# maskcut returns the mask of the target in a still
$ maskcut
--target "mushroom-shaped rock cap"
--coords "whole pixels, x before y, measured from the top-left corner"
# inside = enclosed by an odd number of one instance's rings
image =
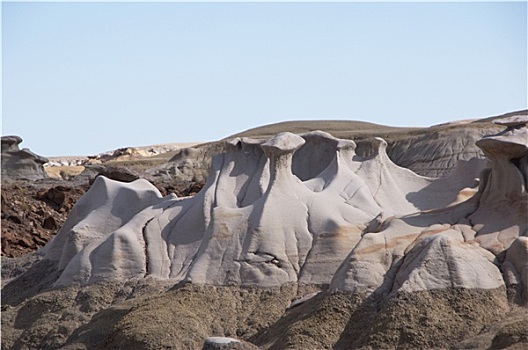
[[[253,145],[261,144],[265,141],[261,139],[257,139],[246,137],[242,137],[241,139],[243,143]]]
[[[340,149],[350,149],[355,150],[356,148],[356,143],[353,141],[352,140],[340,139],[337,145],[337,148]]]
[[[19,144],[23,141],[21,137],[19,136],[14,135],[11,135],[7,136],[2,136],[1,139],[1,143],[4,144],[12,145],[15,144]]]
[[[239,137],[235,137],[237,138],[230,139],[226,141],[226,144],[233,146],[237,146],[241,140]]]
[[[288,132],[284,132],[278,134],[262,144],[261,146],[265,152],[271,155],[278,155],[283,154],[292,153],[299,148],[305,143],[305,140],[301,137],[295,134]]]
[[[375,137],[371,139],[369,139],[372,150],[372,155],[382,154],[386,153],[386,151],[388,144],[385,140],[379,137]]]
[[[50,161],[46,158],[42,156],[38,155],[26,148],[24,148],[17,153],[20,158],[23,159],[33,159],[35,162],[43,164],[44,164]]]
[[[489,135],[484,137],[476,142],[476,145],[482,149],[487,155],[494,155],[503,154],[510,158],[520,158],[528,155],[528,130],[525,125],[528,121],[528,116],[521,116],[513,116],[518,118],[513,121],[513,117],[505,118],[495,121],[496,124],[508,126],[507,129],[495,135]]]
[[[319,130],[315,130],[301,135],[305,140],[314,139],[326,140],[334,144],[336,148],[341,149],[355,149],[356,145],[354,141],[346,139],[340,139],[335,137],[329,133]]]
[[[307,138],[316,138],[333,140],[336,143],[336,145],[339,140],[329,133],[320,130],[316,130],[302,134],[302,137],[306,139]]]
[[[525,126],[528,122],[528,115],[515,115],[510,117],[497,119],[492,122],[495,124],[511,127],[520,127]]]
[[[236,151],[234,150],[241,150],[245,151],[245,150],[258,148],[265,141],[261,139],[256,139],[245,137],[239,138],[241,137],[235,137],[237,138],[230,139],[226,141],[225,140],[226,150]]]

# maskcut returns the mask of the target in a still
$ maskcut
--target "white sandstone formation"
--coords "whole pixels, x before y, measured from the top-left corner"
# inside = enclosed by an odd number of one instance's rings
[[[145,179],[123,184],[100,176],[90,191],[79,201],[67,222],[47,248],[45,258],[56,262],[62,273],[55,285],[86,284],[101,280],[149,277],[206,284],[275,286],[291,282],[319,284],[331,283],[331,290],[385,293],[443,288],[495,288],[505,285],[499,266],[504,260],[508,268],[509,284],[521,283],[526,290],[528,269],[526,264],[527,202],[526,186],[528,157],[525,121],[518,121],[503,134],[484,138],[479,144],[491,161],[491,169],[485,172],[480,184],[476,180],[478,167],[471,162],[464,162],[448,176],[438,179],[423,177],[392,163],[386,153],[386,141],[373,139],[368,157],[357,156],[354,141],[337,139],[323,132],[313,132],[300,136],[289,133],[281,133],[266,141],[238,138],[228,141],[225,153],[214,156],[207,182],[199,195],[184,198],[162,197]]]

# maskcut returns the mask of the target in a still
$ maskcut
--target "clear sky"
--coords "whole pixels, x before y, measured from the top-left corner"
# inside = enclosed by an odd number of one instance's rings
[[[339,119],[358,120],[396,126],[427,126],[452,120],[485,117],[527,108],[527,2],[503,3],[188,3],[12,3],[2,2],[2,135],[19,134],[25,141],[20,145],[44,156],[91,155],[121,147],[173,142],[212,141],[249,128],[286,120]]]

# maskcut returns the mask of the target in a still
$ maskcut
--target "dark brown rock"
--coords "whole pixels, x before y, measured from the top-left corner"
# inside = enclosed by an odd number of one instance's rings
[[[20,217],[16,215],[11,215],[7,217],[7,220],[9,220],[17,224],[22,224],[22,221]]]
[[[57,229],[57,224],[55,220],[52,216],[50,216],[43,220],[42,226],[44,229],[48,229],[52,230]]]
[[[49,189],[45,194],[45,197],[51,201],[53,203],[60,207],[64,202],[66,197],[64,192],[62,188],[58,187],[57,187]]]
[[[35,246],[32,236],[28,235],[24,235],[19,241],[18,243],[23,247],[30,248],[34,248]]]
[[[2,253],[3,253],[8,256],[12,255],[11,254],[11,245],[9,241],[6,237],[2,237],[1,241],[2,249]]]

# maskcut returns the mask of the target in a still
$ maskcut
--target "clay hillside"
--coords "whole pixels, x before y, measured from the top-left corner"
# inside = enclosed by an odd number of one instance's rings
[[[2,349],[377,349],[524,349],[528,347],[528,112],[524,110],[487,118],[459,121],[423,128],[397,128],[356,121],[317,121],[287,122],[251,129],[212,143],[127,147],[96,156],[46,159],[18,146],[23,140],[17,136],[2,137]]]

